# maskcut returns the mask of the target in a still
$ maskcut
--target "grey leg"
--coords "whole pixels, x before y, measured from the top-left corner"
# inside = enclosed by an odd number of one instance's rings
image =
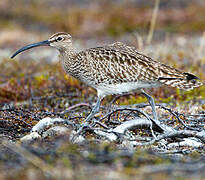
[[[141,93],[148,99],[150,106],[151,104],[153,116],[156,121],[158,121],[156,110],[154,100],[152,97],[143,91]]]
[[[158,120],[155,106],[154,99],[149,95],[142,90],[141,94],[142,93],[148,100],[150,105],[151,105],[152,109],[152,111],[154,119],[153,121],[161,128],[160,123]],[[156,134],[155,136],[154,132],[152,128],[152,123],[150,129],[152,134],[155,139],[156,139]]]
[[[89,115],[87,117],[84,124],[83,123],[83,127],[82,125],[74,136],[73,135],[72,141],[74,141],[76,136],[80,135],[82,132],[84,128],[88,126],[90,121],[94,116],[97,112],[99,112],[101,100],[104,99],[102,97],[98,97],[96,104]]]
[[[152,120],[159,128],[165,132],[173,132],[174,130],[174,129],[167,126],[162,123],[162,125],[160,122],[157,117],[156,109],[155,106],[154,99],[142,90],[141,91],[141,92],[148,100],[152,108],[153,115],[154,119]],[[151,130],[154,137],[156,138],[156,135],[155,137],[154,133],[152,129],[152,125],[151,128]]]
[[[96,104],[92,110],[91,112],[86,119],[86,123],[85,121],[86,124],[90,122],[90,121],[94,116],[95,114],[99,112],[100,106],[100,105],[102,98],[98,97]]]

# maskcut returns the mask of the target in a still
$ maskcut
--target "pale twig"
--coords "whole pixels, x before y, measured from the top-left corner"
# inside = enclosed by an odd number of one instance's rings
[[[153,36],[155,26],[158,12],[160,0],[155,0],[155,5],[152,16],[151,21],[149,32],[147,38],[147,42],[146,40],[147,44],[150,44]]]
[[[200,43],[197,54],[198,54],[198,57],[199,59],[202,58],[202,52],[205,46],[205,31],[204,31],[202,36],[200,40]]]
[[[76,104],[67,108],[67,109],[61,112],[60,114],[64,114],[72,110],[73,109],[81,106],[85,106],[91,108],[89,104],[85,103],[78,103],[80,104]]]
[[[128,121],[125,122],[113,129],[112,131],[118,133],[124,134],[126,130],[133,129],[137,127],[147,126],[150,127],[151,125],[151,121],[148,120],[143,118],[135,118],[135,119]]]
[[[184,138],[183,141],[171,143],[167,145],[167,147],[168,149],[182,147],[186,147],[199,148],[203,147],[203,143],[199,142],[198,142],[195,140],[187,138]]]
[[[137,43],[137,47],[139,51],[142,51],[144,48],[144,42],[142,36],[141,36],[136,32],[132,34],[134,37]]]
[[[121,108],[117,109],[111,112],[104,116],[101,120],[107,118],[108,118],[108,122],[109,121],[112,114],[118,111],[126,111],[124,110],[129,111],[135,111],[141,114],[156,125],[158,128],[166,132],[168,131],[173,132],[174,130],[173,128],[169,127],[164,124],[160,123],[158,120],[154,120],[150,117],[144,112],[138,109],[134,108]]]
[[[145,143],[139,143],[136,145],[147,146],[145,145],[150,145],[163,139],[171,138],[180,137],[194,137],[200,139],[204,144],[205,142],[205,132],[201,131],[203,132],[199,132],[187,130],[182,130],[180,131],[170,132],[157,136],[157,139],[154,139],[149,142]]]
[[[33,127],[31,131],[34,132],[40,133],[44,131],[44,129],[54,124],[55,123],[63,123],[68,124],[72,126],[73,126],[75,125],[71,122],[67,120],[60,118],[55,118],[53,119],[49,117],[47,117],[41,120]]]

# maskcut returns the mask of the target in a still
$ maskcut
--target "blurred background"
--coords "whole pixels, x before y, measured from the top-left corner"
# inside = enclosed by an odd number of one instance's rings
[[[150,24],[154,8],[155,0],[128,0],[124,1],[120,0],[95,0],[91,1],[87,0],[31,0],[4,0],[0,2],[0,37],[1,49],[8,48],[18,47],[28,42],[32,42],[39,39],[46,39],[52,34],[59,31],[64,31],[69,33],[74,37],[74,41],[81,41],[78,43],[86,43],[83,47],[90,45],[96,46],[98,44],[120,40],[130,43],[136,46],[141,45],[137,41],[140,37],[145,40],[150,28]],[[201,37],[205,29],[205,23],[204,19],[205,15],[205,2],[202,0],[175,0],[169,1],[165,0],[161,0],[157,14],[156,26],[154,28],[154,40],[158,40],[162,42],[167,39],[172,39],[173,35],[177,34],[182,36]],[[185,41],[185,39],[178,39],[178,43],[182,45]],[[89,42],[93,40],[98,42]]]
[[[0,179],[84,179],[89,176],[89,179],[152,179],[181,180],[204,179],[204,147],[196,145],[196,138],[188,139],[183,136],[161,141],[150,146],[142,147],[135,147],[134,152],[130,143],[121,139],[111,143],[106,138],[103,144],[99,137],[92,132],[86,134],[88,141],[81,140],[76,144],[70,143],[70,135],[75,128],[69,130],[68,135],[55,137],[55,131],[43,139],[36,140],[29,145],[17,141],[29,133],[33,126],[45,117],[60,117],[71,122],[77,126],[81,125],[90,111],[90,106],[96,102],[96,93],[93,89],[65,74],[58,60],[58,51],[49,47],[43,47],[32,49],[20,54],[11,61],[10,56],[18,49],[28,44],[48,39],[53,34],[60,31],[69,32],[73,38],[74,46],[77,51],[119,41],[135,47],[140,52],[166,64],[194,74],[205,82],[205,0],[60,0],[0,0]],[[182,91],[176,88],[164,87],[146,90],[154,98],[156,103],[161,103],[170,109],[164,110],[157,108],[158,119],[172,128],[179,130],[189,129],[187,127],[204,128],[205,106],[205,85],[190,91]],[[98,120],[106,115],[112,109],[125,105],[140,103],[147,103],[147,99],[138,94],[131,94],[113,101],[112,97],[107,97],[102,101],[101,112],[96,116]],[[125,111],[114,113],[111,118],[107,116],[109,120],[101,120],[102,124],[110,124],[112,128],[125,120],[140,114]],[[137,135],[136,141],[146,142],[150,140],[151,134],[149,129],[137,129],[130,132]],[[151,107],[142,108],[145,113],[152,114]],[[181,138],[187,144],[178,147]],[[50,173],[55,175],[60,178],[51,178]],[[186,127],[180,123],[180,119],[185,123]],[[5,139],[9,144],[2,143]],[[173,149],[171,144],[177,144]],[[188,141],[192,146],[187,146]]]
[[[37,48],[18,55],[15,62],[11,62],[10,57],[13,52],[23,46],[32,43],[48,39],[53,33],[61,31],[67,32],[71,34],[73,38],[75,49],[79,51],[86,48],[100,46],[107,43],[112,43],[116,41],[120,41],[136,47],[139,51],[162,62],[195,74],[204,80],[205,66],[205,0],[174,0],[170,1],[166,0],[157,1],[153,0],[88,0],[11,0],[0,0],[0,61],[1,75],[0,79],[1,87],[6,87],[8,91],[8,86],[6,86],[11,80],[10,87],[14,81],[14,85],[18,84],[18,80],[27,75],[30,77],[33,72],[40,83],[42,79],[46,79],[52,76],[47,74],[57,73],[61,68],[58,64],[58,52],[51,48]],[[176,98],[176,90],[168,90],[168,94],[154,89],[153,93],[159,97],[169,98],[171,93],[173,98]],[[30,89],[26,94],[14,95],[17,100],[31,97]],[[59,76],[65,76],[72,85],[78,83],[72,80],[62,72]],[[10,95],[8,97],[3,94],[0,99],[0,103],[9,99]],[[43,67],[42,63],[46,63],[52,66],[53,64],[55,69]],[[200,94],[202,90],[199,88],[195,94]],[[20,84],[19,88],[25,85]]]

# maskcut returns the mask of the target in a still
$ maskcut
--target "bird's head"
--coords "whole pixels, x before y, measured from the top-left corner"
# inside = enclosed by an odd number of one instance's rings
[[[59,50],[59,51],[63,51],[66,50],[67,47],[68,49],[72,47],[72,39],[71,35],[68,34],[64,32],[60,32],[58,33],[57,33],[53,35],[47,40],[36,43],[30,44],[26,46],[23,47],[15,52],[11,57],[12,58],[13,58],[18,54],[24,51],[35,47],[42,46],[50,46],[55,48]]]
[[[48,40],[50,46],[56,48],[60,51],[70,47],[72,46],[72,39],[71,35],[68,34],[64,32],[60,32],[58,33],[57,33],[51,36]]]

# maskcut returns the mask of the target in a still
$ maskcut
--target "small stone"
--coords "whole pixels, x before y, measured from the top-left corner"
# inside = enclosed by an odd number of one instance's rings
[[[38,139],[41,139],[41,136],[36,132],[31,132],[31,133],[21,138],[20,141],[24,143],[30,143]]]
[[[54,127],[53,127],[49,129],[41,135],[43,136],[41,137],[45,138],[49,136],[57,136],[69,134],[70,132],[69,128],[66,127],[56,126]]]

